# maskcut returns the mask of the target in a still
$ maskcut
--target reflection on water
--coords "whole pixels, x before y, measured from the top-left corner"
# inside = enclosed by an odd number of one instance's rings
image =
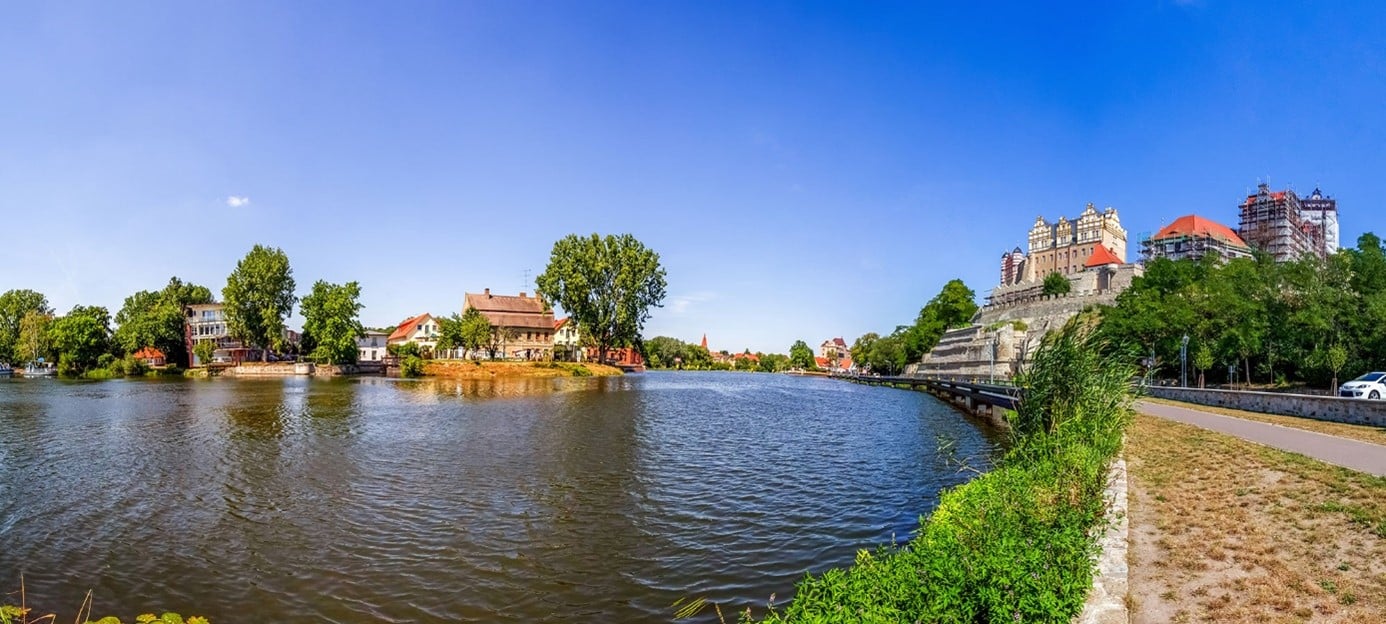
[[[30,596],[41,596],[46,609],[67,609],[93,588],[99,610],[129,615],[154,608],[203,613],[222,621],[512,621],[516,622],[669,621],[675,599],[701,595],[733,609],[760,604],[773,592],[783,601],[803,573],[850,562],[856,550],[906,536],[942,488],[963,478],[934,457],[939,435],[957,440],[964,454],[986,455],[994,443],[989,434],[924,394],[765,374],[649,374],[614,378],[521,379],[492,382],[436,379],[116,381],[97,384],[28,379],[0,386],[0,582],[13,589],[24,572]]]

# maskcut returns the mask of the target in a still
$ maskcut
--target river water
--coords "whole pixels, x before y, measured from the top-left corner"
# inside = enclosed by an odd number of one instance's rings
[[[761,609],[773,593],[782,604],[803,573],[851,563],[856,550],[907,538],[942,489],[968,477],[939,458],[940,439],[955,442],[958,455],[985,459],[997,446],[996,435],[925,394],[828,380],[762,374],[653,372],[625,377],[519,381],[511,383],[361,379],[59,381],[0,379],[0,594],[16,591],[23,573],[30,604],[70,617],[90,589],[99,615],[169,610],[207,615],[216,624],[247,622],[669,622],[679,598],[707,598],[728,610]],[[716,621],[709,608],[694,621]]]

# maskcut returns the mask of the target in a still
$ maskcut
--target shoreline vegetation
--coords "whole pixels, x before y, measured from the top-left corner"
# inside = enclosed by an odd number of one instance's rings
[[[1122,449],[1124,433],[1131,419],[1133,400],[1128,382],[1135,371],[1128,358],[1113,357],[1109,344],[1095,334],[1096,316],[1084,313],[1045,338],[1028,371],[1017,379],[1027,398],[1008,419],[1011,446],[990,471],[942,494],[934,513],[922,518],[917,533],[909,544],[859,551],[854,565],[804,577],[797,585],[794,600],[780,609],[771,603],[759,617],[749,609],[741,614],[740,622],[791,623],[863,622],[883,624],[901,622],[1070,622],[1081,609],[1092,585],[1098,538],[1106,510],[1103,495],[1110,463]],[[677,615],[685,618],[699,612],[707,602],[695,599]]]
[[[465,360],[427,360],[423,367],[422,376],[453,379],[482,380],[516,378],[598,377],[617,376],[624,374],[621,369],[604,364],[548,361],[536,362],[483,361]]]

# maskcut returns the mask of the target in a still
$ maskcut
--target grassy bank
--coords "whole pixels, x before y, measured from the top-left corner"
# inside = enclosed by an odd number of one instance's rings
[[[427,376],[461,379],[483,380],[501,378],[541,378],[564,377],[614,376],[623,374],[619,368],[593,363],[545,362],[520,362],[456,360],[431,360],[424,363],[423,374]]]
[[[797,585],[795,598],[788,607],[765,614],[760,621],[815,623],[842,622],[1067,622],[1080,611],[1092,582],[1092,560],[1097,551],[1094,534],[1105,513],[1102,497],[1109,461],[1119,452],[1131,409],[1127,383],[1132,371],[1116,358],[1103,358],[1104,345],[1092,336],[1091,319],[1081,317],[1048,337],[1036,354],[1029,372],[1019,380],[1028,396],[1010,420],[1012,445],[991,471],[942,495],[938,508],[922,522],[914,540],[905,546],[860,552],[853,566],[807,577]]]
[[[1131,571],[1132,621],[1137,623],[1322,621],[1329,622],[1386,622],[1386,480],[1199,428],[1149,416],[1139,416],[1131,430],[1127,452],[1131,489]]]

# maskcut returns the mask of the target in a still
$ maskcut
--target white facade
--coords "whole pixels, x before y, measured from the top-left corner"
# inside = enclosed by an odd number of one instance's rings
[[[363,337],[357,339],[358,349],[358,362],[380,362],[387,356],[387,340],[388,336],[385,332],[367,331]]]

